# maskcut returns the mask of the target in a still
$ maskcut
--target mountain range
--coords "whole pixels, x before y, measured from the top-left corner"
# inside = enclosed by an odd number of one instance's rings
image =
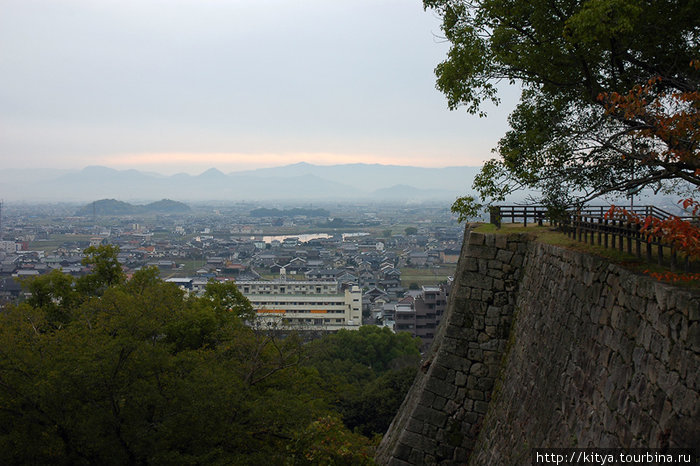
[[[126,201],[149,201],[166,198],[188,201],[320,200],[373,200],[410,201],[451,200],[467,192],[480,168],[467,166],[438,168],[369,164],[351,164],[324,166],[302,163],[291,165],[228,173],[212,168],[198,175],[178,174],[169,176],[135,170],[120,170],[99,166],[90,166],[81,170],[13,169],[0,169],[0,198],[16,201],[62,201],[75,202],[114,198]]]

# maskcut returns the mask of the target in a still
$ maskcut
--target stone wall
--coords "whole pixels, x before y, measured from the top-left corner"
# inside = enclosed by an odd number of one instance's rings
[[[449,306],[435,342],[409,394],[377,451],[379,464],[529,464],[531,447],[686,447],[700,444],[700,295],[641,277],[592,256],[534,242],[526,235],[484,235],[471,232],[465,239]]]

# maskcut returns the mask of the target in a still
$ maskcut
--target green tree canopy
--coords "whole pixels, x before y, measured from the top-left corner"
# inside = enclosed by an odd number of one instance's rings
[[[647,112],[642,117],[623,111],[611,111],[605,96],[627,93],[654,80],[645,97],[644,104],[672,111],[698,113],[697,100],[677,98],[695,94],[699,91],[700,71],[690,63],[699,58],[700,22],[700,0],[601,0],[544,2],[524,0],[424,0],[424,6],[437,12],[443,18],[442,31],[451,45],[447,59],[436,67],[437,87],[447,96],[449,108],[465,107],[469,113],[480,113],[483,101],[498,102],[496,84],[503,79],[523,86],[521,101],[509,118],[511,128],[498,144],[497,151],[500,157],[486,163],[474,186],[483,198],[499,201],[516,189],[529,188],[541,191],[543,200],[553,205],[583,202],[602,195],[650,186],[660,189],[686,190],[700,185],[697,129],[684,132],[689,137],[677,138],[678,133],[663,131],[664,119]],[[679,148],[690,153],[690,157],[668,157],[669,153]],[[650,128],[656,129],[651,137],[641,132]]]
[[[347,427],[369,436],[385,432],[403,400],[415,377],[420,359],[420,340],[405,332],[395,334],[387,328],[364,326],[356,331],[341,330],[335,334],[328,335],[307,345],[308,355],[307,364],[317,369],[322,380],[327,401],[339,410]]]
[[[93,263],[93,273],[77,281],[56,271],[25,283],[32,297],[0,314],[0,464],[102,465],[151,464],[366,464],[371,462],[371,444],[366,438],[353,434],[333,420],[317,369],[302,364],[305,346],[294,334],[283,338],[244,324],[250,306],[232,284],[210,284],[204,297],[187,297],[177,286],[159,280],[156,268],[145,268],[126,281],[116,260],[116,247],[90,250],[88,262]]]

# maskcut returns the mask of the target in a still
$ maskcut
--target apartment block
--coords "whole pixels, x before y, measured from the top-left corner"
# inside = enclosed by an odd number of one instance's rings
[[[312,281],[276,280],[274,281],[236,281],[237,287],[251,303],[261,322],[288,329],[334,331],[341,329],[357,330],[362,322],[362,292],[358,286],[343,287],[336,281]]]

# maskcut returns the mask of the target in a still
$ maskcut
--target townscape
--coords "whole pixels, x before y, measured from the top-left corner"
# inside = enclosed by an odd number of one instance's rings
[[[162,201],[150,211],[126,213],[130,204],[112,200],[103,200],[85,205],[6,205],[3,209],[0,290],[3,302],[15,300],[22,296],[21,279],[48,273],[56,269],[80,277],[90,270],[81,263],[86,247],[107,244],[119,247],[118,259],[127,275],[146,267],[156,267],[162,279],[176,284],[189,293],[201,293],[209,281],[234,281],[249,299],[247,283],[330,283],[337,294],[354,287],[361,292],[361,319],[344,316],[319,316],[329,305],[307,303],[306,310],[293,305],[294,288],[289,285],[285,302],[267,300],[256,308],[267,316],[274,310],[292,316],[312,311],[314,319],[288,320],[317,330],[359,327],[363,324],[387,326],[396,331],[406,331],[421,338],[425,347],[432,342],[436,326],[445,307],[460,248],[463,229],[444,205],[340,204],[272,207],[249,203],[192,206],[172,201]]]

